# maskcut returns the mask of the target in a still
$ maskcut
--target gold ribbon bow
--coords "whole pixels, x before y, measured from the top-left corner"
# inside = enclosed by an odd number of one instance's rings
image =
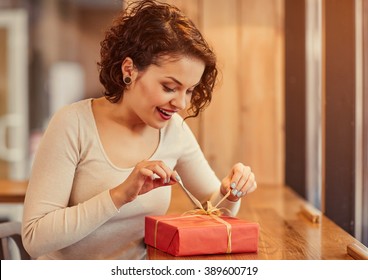
[[[211,202],[207,200],[207,205],[206,210],[203,206],[198,199],[191,194],[184,186],[181,182],[180,184],[181,188],[182,188],[193,202],[198,208],[196,209],[185,212],[184,214],[188,214],[209,215],[214,215],[219,216],[222,214],[222,210],[228,211],[230,214],[230,211],[226,208],[218,208],[218,207],[230,194],[230,189],[228,192],[214,207]]]

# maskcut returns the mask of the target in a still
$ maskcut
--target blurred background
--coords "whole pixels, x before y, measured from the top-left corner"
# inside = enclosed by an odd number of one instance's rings
[[[221,73],[212,103],[200,117],[188,121],[210,163],[221,179],[233,164],[239,161],[251,166],[260,185],[288,185],[339,225],[367,245],[368,241],[368,37],[368,0],[168,0],[162,1],[177,5],[195,22],[217,54]],[[99,45],[106,29],[128,1],[106,0],[0,0],[0,179],[13,180],[27,180],[37,146],[51,116],[62,106],[81,99],[101,96],[102,90],[98,77]],[[0,215],[9,215],[10,205],[2,203]]]

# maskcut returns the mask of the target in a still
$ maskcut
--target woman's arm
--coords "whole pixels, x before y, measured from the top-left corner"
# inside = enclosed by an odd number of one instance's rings
[[[82,239],[118,212],[112,201],[108,190],[104,191],[96,196],[84,202],[74,206],[68,207],[75,173],[79,160],[80,149],[79,126],[78,115],[71,105],[56,114],[51,120],[38,149],[34,162],[24,205],[22,236],[25,247],[32,257],[36,258],[42,255],[68,246]]]

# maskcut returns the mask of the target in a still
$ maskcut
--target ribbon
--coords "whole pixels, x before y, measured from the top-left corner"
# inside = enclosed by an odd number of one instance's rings
[[[193,210],[189,210],[182,215],[207,215],[221,223],[225,225],[227,230],[228,241],[227,243],[228,245],[226,254],[227,253],[231,253],[231,224],[230,224],[224,220],[219,217],[222,213],[222,210],[228,211],[230,214],[230,210],[226,208],[221,208],[217,207],[230,195],[231,190],[229,190],[227,194],[226,194],[214,207],[210,201],[207,201],[207,205],[206,210],[203,206],[198,199],[191,194],[188,189],[184,187],[183,183],[182,182],[179,184],[193,202],[198,208]],[[157,222],[156,225],[157,227]]]
[[[230,194],[231,190],[229,190],[227,194],[226,194],[214,207],[210,201],[207,201],[207,206],[205,210],[203,206],[198,199],[191,194],[188,189],[184,187],[184,186],[181,182],[180,184],[181,188],[182,188],[193,202],[198,208],[196,209],[185,212],[184,214],[188,214],[209,215],[214,215],[219,216],[222,214],[222,210],[228,211],[230,214],[230,210],[226,208],[218,208],[218,207]]]

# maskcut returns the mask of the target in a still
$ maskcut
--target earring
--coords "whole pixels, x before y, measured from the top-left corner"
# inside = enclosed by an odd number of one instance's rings
[[[129,85],[133,82],[132,81],[131,77],[127,76],[123,78],[123,82],[127,85]]]

